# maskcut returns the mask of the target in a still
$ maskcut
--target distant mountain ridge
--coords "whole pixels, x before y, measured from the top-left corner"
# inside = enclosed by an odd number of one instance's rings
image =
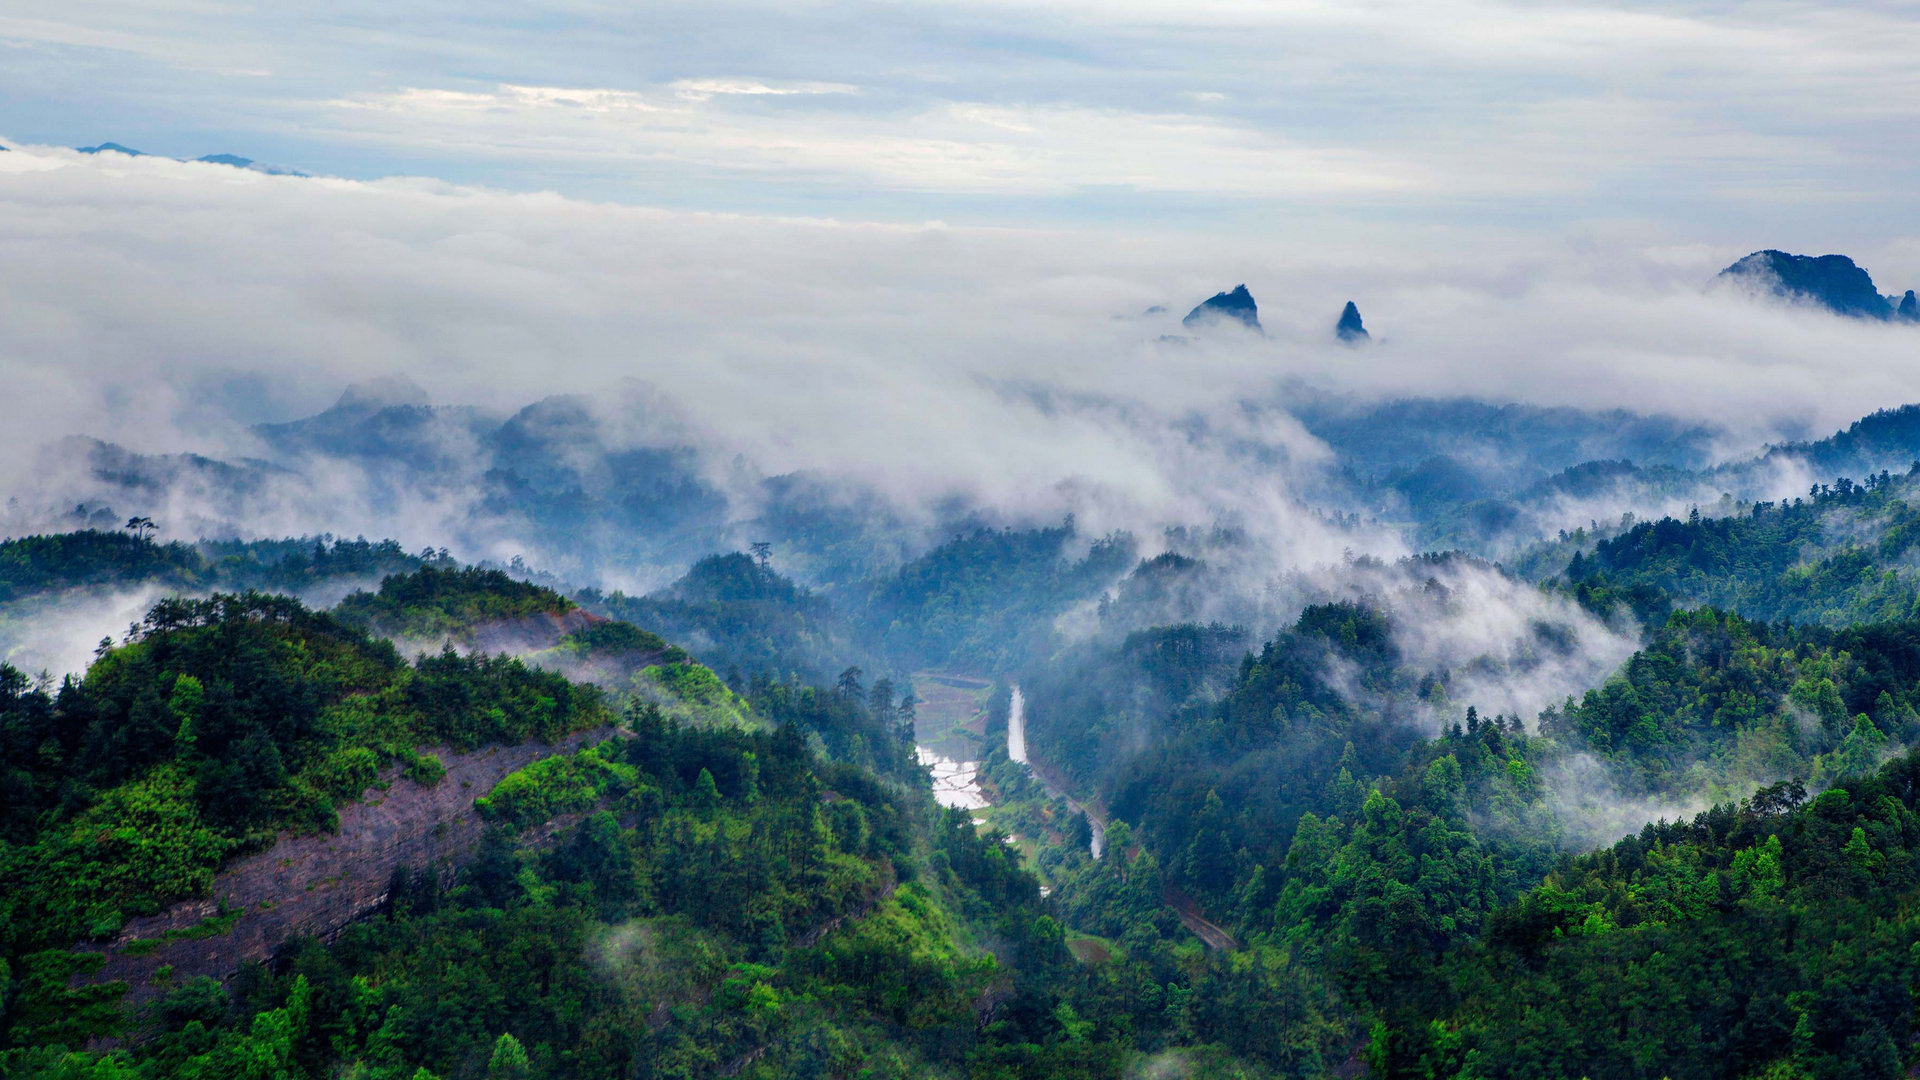
[[[1920,305],[1911,289],[1897,301],[1880,293],[1869,273],[1845,255],[1804,256],[1767,248],[1744,257],[1723,270],[1718,277],[1761,287],[1777,297],[1810,301],[1838,314],[1884,321],[1893,320],[1920,321]]]
[[[1907,469],[1920,459],[1920,404],[1909,404],[1894,408],[1879,410],[1852,423],[1845,429],[1820,440],[1788,443],[1770,447],[1759,461],[1764,462],[1790,457],[1805,461],[1818,474],[1866,473],[1881,469]]]
[[[308,178],[309,174],[281,166],[263,164],[249,158],[227,153],[204,155],[193,160],[200,163],[218,164],[271,175],[280,175]]]
[[[216,153],[201,156],[192,160],[197,163],[217,164],[270,175],[308,178],[310,174],[282,166],[262,164],[252,159],[228,153]],[[96,145],[75,148],[79,153],[95,155],[105,152],[119,153],[131,157],[149,157],[156,156],[109,140]]]

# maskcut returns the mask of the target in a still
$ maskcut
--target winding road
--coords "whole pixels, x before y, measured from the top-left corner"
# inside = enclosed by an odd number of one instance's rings
[[[1012,687],[1008,723],[1008,755],[1011,760],[1024,764],[1042,783],[1049,796],[1063,800],[1074,811],[1084,816],[1092,829],[1091,852],[1096,859],[1103,855],[1106,836],[1106,823],[1067,793],[1061,780],[1043,764],[1032,760],[1027,747],[1025,724],[1025,698],[1017,684]],[[1205,917],[1196,903],[1178,888],[1168,887],[1162,899],[1172,908],[1184,926],[1213,950],[1227,951],[1239,948],[1239,944],[1228,931]]]
[[[1216,950],[1227,951],[1239,948],[1239,944],[1226,930],[1205,917],[1195,902],[1178,888],[1168,886],[1163,898],[1174,911],[1184,926],[1198,937],[1209,947]]]

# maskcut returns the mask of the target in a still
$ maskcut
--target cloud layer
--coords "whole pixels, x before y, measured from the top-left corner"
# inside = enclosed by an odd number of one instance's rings
[[[910,226],[674,211],[400,180],[372,183],[270,176],[210,165],[22,147],[0,156],[0,368],[16,391],[8,490],[33,479],[32,445],[82,433],[150,452],[190,451],[225,457],[265,454],[245,425],[316,413],[354,381],[405,374],[439,400],[503,415],[553,393],[590,394],[612,446],[688,443],[704,449],[712,483],[808,469],[858,482],[912,509],[955,497],[1035,521],[1074,511],[1091,530],[1232,521],[1275,543],[1276,570],[1337,559],[1343,548],[1400,555],[1392,535],[1332,526],[1302,505],[1324,482],[1331,455],[1288,412],[1301,395],[1447,395],[1666,412],[1726,429],[1732,454],[1782,430],[1829,429],[1872,409],[1920,398],[1911,327],[1850,321],[1702,287],[1739,250],[1644,247],[1624,239],[1555,245],[1524,258],[1419,254],[1358,245],[1338,261],[1178,236],[1117,236],[1101,231]],[[433,513],[416,523],[338,509],[358,479],[299,477],[296,510],[266,519],[274,530],[417,528],[408,544],[446,542]],[[1261,300],[1266,333],[1183,334],[1177,316],[1197,298],[1244,279]],[[1329,327],[1345,299],[1356,297],[1380,340],[1358,351],[1335,345]],[[436,453],[453,462],[474,457],[452,434]]]

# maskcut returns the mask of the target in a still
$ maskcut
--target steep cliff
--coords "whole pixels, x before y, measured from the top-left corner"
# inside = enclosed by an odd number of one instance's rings
[[[267,961],[285,942],[298,937],[329,939],[350,923],[381,908],[394,870],[435,868],[446,877],[469,860],[485,825],[473,803],[507,774],[541,758],[572,751],[610,736],[616,730],[611,726],[570,735],[550,744],[533,741],[454,754],[443,747],[421,749],[444,763],[446,774],[431,785],[410,779],[389,768],[360,801],[340,806],[337,834],[283,834],[269,849],[232,861],[217,874],[208,896],[173,904],[159,914],[130,920],[114,943],[84,948],[106,954],[105,965],[76,982],[95,985],[124,979],[131,1004],[139,1005],[194,977],[204,975],[226,980],[249,962]]]

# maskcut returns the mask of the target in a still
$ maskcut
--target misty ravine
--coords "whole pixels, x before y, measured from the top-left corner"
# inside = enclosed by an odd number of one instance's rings
[[[1049,796],[1064,801],[1071,811],[1084,817],[1091,829],[1090,852],[1096,860],[1104,854],[1106,835],[1106,822],[1071,796],[1052,772],[1042,763],[1031,760],[1027,746],[1025,720],[1025,697],[1019,684],[1011,684],[1008,723],[1007,754],[1012,761],[1024,765],[1040,781]]]
[[[1920,1077],[1920,232],[1913,222],[1920,4],[1395,3],[685,4],[260,5],[12,0],[0,12],[0,375],[13,403],[0,444],[0,1080],[1901,1080]]]

